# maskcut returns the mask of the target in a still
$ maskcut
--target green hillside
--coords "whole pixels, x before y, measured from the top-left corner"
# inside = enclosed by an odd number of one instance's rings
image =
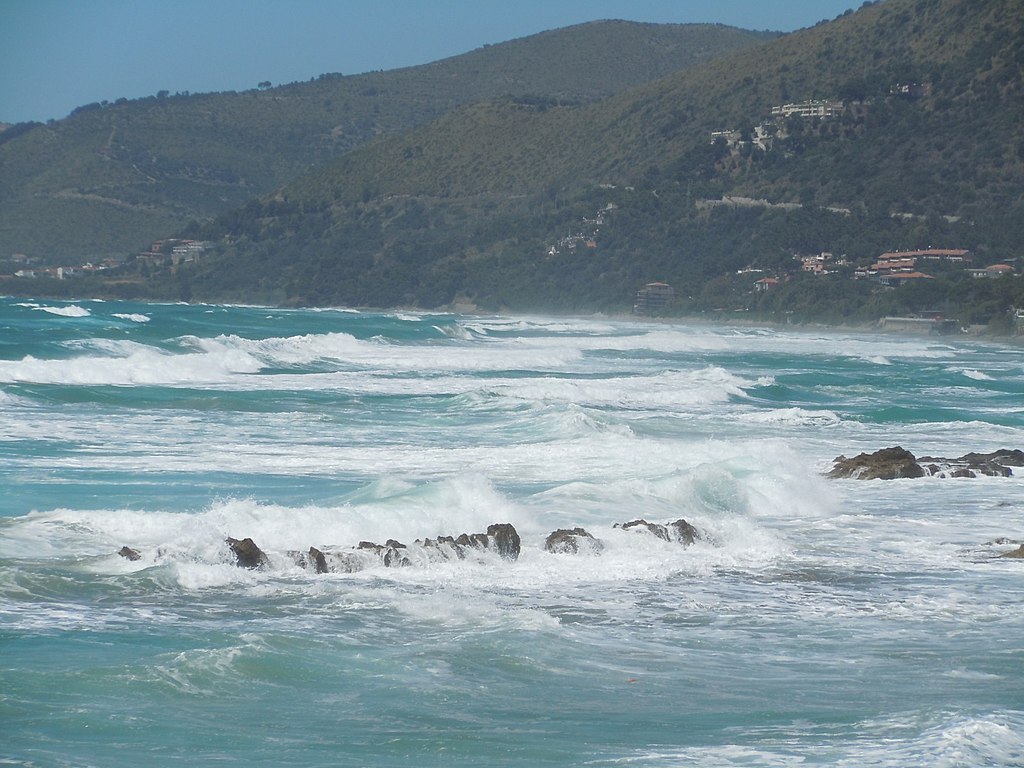
[[[514,95],[459,107],[410,131],[380,137],[261,198],[178,234],[210,243],[200,259],[173,267],[150,261],[127,268],[116,285],[95,287],[121,295],[359,306],[474,306],[488,310],[627,311],[644,283],[664,280],[676,289],[670,312],[748,313],[761,318],[858,322],[889,314],[938,313],[966,324],[1007,322],[1008,309],[1024,306],[1024,277],[976,280],[964,265],[936,264],[928,276],[900,285],[851,279],[886,250],[939,248],[970,250],[975,268],[1018,259],[1024,234],[1024,0],[889,0],[590,103],[577,103]],[[837,257],[835,273],[821,278],[802,272],[798,256],[824,253]],[[754,291],[761,276],[776,280],[771,290]]]
[[[152,289],[208,298],[383,306],[468,304],[495,309],[628,310],[635,290],[652,279],[676,285],[680,310],[749,309],[764,313],[793,311],[778,303],[781,295],[810,315],[841,321],[936,306],[963,313],[964,322],[986,321],[1009,298],[981,296],[957,275],[930,283],[932,288],[880,293],[864,283],[827,281],[750,298],[751,278],[734,274],[749,267],[783,275],[794,270],[794,254],[829,251],[867,262],[888,249],[936,247],[970,248],[979,265],[1015,258],[1024,234],[1024,102],[1022,0],[890,0],[593,103],[574,105],[512,97],[463,107],[411,132],[377,140],[262,199],[186,233],[216,243],[213,252]],[[843,102],[832,117],[772,116],[772,107],[812,100]],[[748,142],[758,125],[768,126],[768,149]],[[731,128],[737,141],[711,136]],[[988,317],[970,308],[989,301]]]
[[[193,95],[162,93],[149,98],[84,105],[67,118],[44,125],[21,124],[0,133],[0,259],[19,252],[56,263],[75,258],[124,255],[195,220],[202,221],[270,191],[373,138],[393,134],[427,122],[460,105],[510,95],[547,104],[589,102],[767,39],[768,35],[714,25],[655,25],[608,21],[580,25],[486,47],[424,66],[351,76],[324,74],[310,81],[243,92]]]

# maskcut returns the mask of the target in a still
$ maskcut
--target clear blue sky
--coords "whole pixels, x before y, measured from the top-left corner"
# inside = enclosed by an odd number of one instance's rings
[[[152,95],[161,90],[198,92],[251,89],[264,80],[277,84],[306,80],[328,71],[349,74],[421,64],[542,31],[598,19],[619,19],[663,23],[718,23],[750,29],[795,30],[836,16],[862,3],[845,0],[0,0],[0,122],[58,119],[84,103]]]

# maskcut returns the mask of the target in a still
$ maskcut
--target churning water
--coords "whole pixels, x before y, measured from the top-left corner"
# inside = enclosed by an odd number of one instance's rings
[[[0,320],[0,764],[43,766],[244,764],[274,766],[1024,766],[1024,561],[995,557],[1024,539],[1024,469],[1008,479],[825,480],[832,458],[894,445],[938,457],[1024,446],[1024,349],[955,339],[568,319],[2,299]],[[513,523],[522,540],[518,559],[477,556],[319,575],[290,552],[485,531],[491,523]],[[639,518],[664,524],[685,517],[702,536],[690,547],[616,525]],[[581,526],[605,545],[599,553],[553,554],[543,548],[550,531]],[[260,570],[237,567],[224,539],[251,537],[269,560]],[[123,545],[138,551],[137,561],[118,556]]]

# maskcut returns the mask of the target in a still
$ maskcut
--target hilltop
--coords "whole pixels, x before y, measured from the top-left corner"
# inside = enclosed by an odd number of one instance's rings
[[[579,25],[490,46],[423,66],[349,76],[327,73],[304,82],[272,87],[266,82],[246,92],[197,94],[161,92],[149,98],[86,104],[61,121],[12,125],[0,134],[0,260],[18,252],[45,261],[122,256],[184,227],[191,220],[204,221],[275,189],[372,139],[395,134],[426,123],[461,105],[506,96],[531,99],[539,104],[582,104],[768,39],[770,35],[714,25],[660,25],[607,21]]]

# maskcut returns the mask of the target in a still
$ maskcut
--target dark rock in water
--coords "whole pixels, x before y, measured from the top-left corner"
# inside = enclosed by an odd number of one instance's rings
[[[510,560],[517,560],[521,551],[521,541],[517,531],[511,523],[493,524],[487,527],[487,539],[486,546],[495,549],[501,557]]]
[[[851,459],[841,455],[834,460],[834,466],[826,475],[831,478],[878,479],[914,478],[928,476],[959,478],[975,478],[980,476],[1008,477],[1012,475],[1011,466],[1024,466],[1024,452],[1013,449],[1002,449],[989,453],[968,453],[957,458],[925,457],[918,459],[911,453],[900,447],[893,447],[879,450],[872,454],[863,453]]]
[[[240,540],[229,537],[225,541],[235,556],[237,565],[244,568],[255,569],[268,565],[269,561],[267,557],[253,541],[250,537]]]
[[[382,545],[366,541],[361,541],[358,546],[358,550],[365,550],[373,552],[378,556],[385,567],[402,567],[411,565],[411,560],[402,552],[408,548],[403,544],[393,539],[389,539],[386,544]]]
[[[458,537],[440,536],[435,539],[417,540],[412,547],[394,539],[389,539],[383,544],[370,541],[360,541],[355,547],[310,547],[307,553],[296,551],[287,553],[297,566],[318,573],[351,573],[383,565],[388,568],[463,559],[473,552],[492,552],[507,560],[516,560],[520,554],[521,544],[519,535],[511,523],[489,525],[486,533],[462,534]],[[267,558],[250,539],[242,540],[228,539],[239,565],[252,568],[259,567],[267,563]]]
[[[620,524],[613,526],[625,530],[629,530],[637,528],[646,530],[653,535],[665,541],[671,541],[667,527],[663,525],[655,523],[651,523],[643,519],[639,519]]]
[[[1013,449],[1001,449],[987,454],[970,453],[963,455],[959,460],[971,464],[975,464],[994,463],[1006,467],[1015,466],[1020,467],[1024,467],[1024,451]]]
[[[676,542],[687,546],[699,539],[700,535],[696,528],[684,519],[680,519],[666,525],[658,523],[652,523],[643,519],[638,519],[614,526],[626,530],[645,530],[660,539],[669,542]]]
[[[428,559],[437,559],[442,560],[461,559],[465,559],[465,550],[461,545],[457,544],[455,538],[451,536],[438,536],[437,539],[428,538],[422,541],[418,540],[415,543],[419,545],[428,553]]]
[[[870,454],[862,453],[852,458],[840,456],[835,459],[833,469],[826,475],[831,478],[876,479],[917,478],[925,476],[927,472],[917,461],[913,454],[901,447],[896,446],[879,450]]]
[[[685,545],[690,545],[700,538],[700,535],[696,528],[684,519],[681,518],[668,525],[669,529],[674,532],[674,539]]]
[[[320,574],[328,573],[329,570],[324,553],[320,550],[314,547],[310,547],[308,552],[309,560],[313,567],[315,573]]]
[[[131,561],[137,561],[141,559],[141,554],[136,550],[127,546],[123,546],[118,552],[119,555]]]
[[[1024,543],[1016,549],[1006,552],[999,555],[1000,558],[1005,558],[1024,559]]]
[[[594,537],[583,528],[578,527],[570,529],[558,529],[547,536],[544,547],[546,551],[557,554],[578,554],[582,552],[595,554],[601,552],[604,547],[603,543]]]
[[[1021,466],[1017,463],[1019,451],[1003,450],[985,454],[977,453],[969,453],[957,458],[924,457],[919,460],[923,463],[930,462],[925,466],[929,474],[946,477],[959,478],[974,478],[980,475],[998,477],[1007,477],[1012,476],[1011,466]]]

